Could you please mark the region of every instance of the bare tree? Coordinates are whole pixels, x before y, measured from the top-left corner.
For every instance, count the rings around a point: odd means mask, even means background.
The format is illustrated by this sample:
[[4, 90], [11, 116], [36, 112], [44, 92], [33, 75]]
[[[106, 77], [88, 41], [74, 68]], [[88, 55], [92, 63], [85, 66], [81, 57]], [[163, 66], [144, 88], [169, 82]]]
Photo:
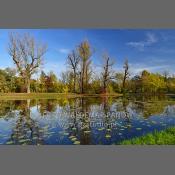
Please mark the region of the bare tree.
[[124, 63], [124, 67], [123, 65], [124, 71], [123, 84], [123, 91], [125, 94], [126, 90], [126, 81], [129, 77], [130, 76], [129, 72], [129, 68], [128, 59], [126, 59]]
[[165, 70], [163, 73], [163, 75], [165, 82], [167, 81], [169, 76], [169, 72]]
[[166, 88], [167, 92], [169, 92], [169, 77], [170, 73], [168, 71], [164, 71], [163, 74], [164, 79], [166, 86], [167, 90]]
[[89, 74], [89, 70], [91, 63], [91, 62], [90, 58], [92, 54], [92, 51], [90, 45], [88, 41], [83, 41], [78, 47], [81, 63], [80, 79], [80, 92], [83, 93], [84, 93], [85, 88], [87, 88], [88, 83], [89, 79], [88, 74], [91, 75]]
[[80, 60], [80, 57], [76, 50], [73, 50], [72, 53], [69, 54], [67, 60], [68, 65], [69, 65], [73, 72], [73, 90], [75, 94], [76, 91], [76, 83], [78, 68]]
[[103, 57], [104, 60], [102, 74], [101, 72], [102, 77], [103, 89], [103, 93], [106, 93], [107, 92], [107, 88], [108, 84], [110, 81], [111, 80], [114, 78], [114, 74], [113, 76], [114, 70], [113, 72], [112, 67], [114, 64], [114, 60], [113, 62], [107, 54], [104, 54]]
[[8, 50], [9, 54], [12, 58], [17, 68], [17, 70], [22, 77], [25, 81], [25, 85], [26, 87], [27, 93], [30, 93], [30, 84], [31, 76], [35, 73], [36, 73], [38, 69], [42, 63], [43, 57], [46, 52], [47, 48], [47, 46], [42, 44], [35, 41], [34, 37], [33, 37], [28, 34], [20, 35], [11, 33], [9, 37], [9, 45]]

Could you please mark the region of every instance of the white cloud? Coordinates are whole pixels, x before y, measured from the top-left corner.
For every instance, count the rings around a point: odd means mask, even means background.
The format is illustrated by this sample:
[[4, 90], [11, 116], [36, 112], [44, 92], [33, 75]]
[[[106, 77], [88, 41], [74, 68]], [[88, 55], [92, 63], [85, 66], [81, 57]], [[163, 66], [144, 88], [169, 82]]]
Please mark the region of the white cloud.
[[134, 42], [128, 42], [127, 45], [135, 48], [139, 50], [140, 51], [144, 51], [145, 47], [150, 46], [158, 41], [157, 37], [152, 33], [147, 33], [146, 35], [146, 39], [142, 41]]
[[71, 50], [64, 48], [60, 48], [62, 49], [58, 49], [59, 52], [64, 54], [68, 54], [70, 51]]

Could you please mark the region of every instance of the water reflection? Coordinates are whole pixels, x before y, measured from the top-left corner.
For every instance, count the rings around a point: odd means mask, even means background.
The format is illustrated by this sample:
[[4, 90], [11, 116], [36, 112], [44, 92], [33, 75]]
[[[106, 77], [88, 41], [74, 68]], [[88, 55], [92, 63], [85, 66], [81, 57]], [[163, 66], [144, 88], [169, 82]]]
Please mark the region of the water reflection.
[[7, 143], [16, 144], [44, 144], [44, 142], [42, 138], [42, 133], [37, 123], [31, 117], [31, 111], [30, 106], [31, 100], [29, 99], [26, 101], [22, 101], [21, 105], [19, 102], [20, 107], [19, 114], [18, 112], [18, 117], [16, 123], [16, 124], [12, 130], [12, 133], [9, 140], [8, 139]]
[[116, 144], [125, 139], [126, 139], [142, 135], [155, 130], [161, 130], [167, 127], [175, 125], [175, 102], [174, 98], [162, 96], [146, 97], [141, 96], [137, 97], [122, 98], [107, 97], [87, 97], [66, 99], [62, 98], [58, 99], [22, 100], [0, 100], [0, 144], [30, 144], [34, 145], [49, 144], [80, 144], [84, 145], [95, 144]]

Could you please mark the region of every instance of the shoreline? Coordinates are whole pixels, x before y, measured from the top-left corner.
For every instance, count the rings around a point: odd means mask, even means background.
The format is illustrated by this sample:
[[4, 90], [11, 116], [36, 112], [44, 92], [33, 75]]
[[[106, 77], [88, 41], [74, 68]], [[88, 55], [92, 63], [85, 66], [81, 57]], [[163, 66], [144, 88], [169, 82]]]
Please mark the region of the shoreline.
[[[54, 99], [67, 98], [71, 98], [88, 97], [120, 97], [125, 96], [121, 93], [117, 93], [95, 94], [86, 94], [68, 93], [29, 93], [31, 94], [23, 93], [0, 93], [0, 100], [6, 100], [13, 99], [17, 100], [24, 99]], [[125, 95], [128, 96], [134, 96], [145, 95], [149, 95], [147, 94], [140, 93], [132, 94], [134, 93], [129, 93]], [[151, 95], [159, 95], [170, 96], [175, 97], [175, 94], [148, 94]]]
[[1, 99], [4, 100], [14, 99], [15, 97], [15, 101], [17, 99], [53, 99], [66, 98], [70, 98], [87, 97], [120, 97], [124, 95], [122, 94], [116, 94], [118, 93], [110, 94], [83, 94], [67, 93], [68, 94], [64, 93], [29, 93], [31, 94], [23, 93], [0, 93], [0, 101]]

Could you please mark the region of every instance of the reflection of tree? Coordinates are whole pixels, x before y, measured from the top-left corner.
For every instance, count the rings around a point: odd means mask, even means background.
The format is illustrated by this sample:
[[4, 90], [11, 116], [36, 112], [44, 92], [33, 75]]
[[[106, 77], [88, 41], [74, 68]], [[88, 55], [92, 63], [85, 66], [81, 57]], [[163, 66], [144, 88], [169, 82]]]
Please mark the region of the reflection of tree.
[[69, 128], [66, 130], [68, 131], [70, 136], [78, 137], [80, 142], [80, 143], [85, 145], [90, 144], [90, 130], [91, 132], [90, 123], [89, 113], [90, 111], [90, 105], [91, 103], [88, 98], [80, 97], [82, 98], [77, 98], [71, 99], [69, 103], [70, 106], [69, 113], [70, 111], [69, 116], [71, 116], [70, 121], [71, 119], [70, 125], [69, 123]]
[[110, 113], [110, 107], [108, 102], [108, 98], [109, 97], [105, 96], [103, 97], [102, 98], [102, 106], [104, 114], [104, 123], [106, 128], [109, 129], [110, 129], [110, 117], [109, 119], [110, 115], [109, 117]]
[[[92, 98], [88, 97], [74, 98], [67, 99], [66, 104], [64, 98], [62, 99], [53, 100], [49, 99], [35, 101], [37, 100], [9, 101], [0, 101], [0, 114], [4, 120], [8, 120], [11, 118], [15, 118], [18, 114], [18, 117], [12, 132], [11, 138], [8, 142], [16, 144], [42, 144], [43, 129], [40, 129], [35, 120], [31, 118], [31, 106], [38, 106], [38, 110], [42, 115], [46, 112], [53, 112], [57, 110], [57, 106], [59, 106], [61, 111], [65, 112], [66, 118], [68, 115], [68, 120], [65, 121], [69, 123], [69, 126], [66, 130], [66, 135], [69, 133], [69, 136], [72, 141], [76, 138], [81, 144], [92, 144], [92, 132], [94, 127], [100, 131], [106, 129], [105, 135], [106, 139], [111, 137], [111, 133], [115, 133], [115, 130], [112, 130], [113, 125], [112, 124], [117, 122], [116, 120], [122, 121], [122, 125], [130, 127], [131, 120], [130, 116], [134, 113], [136, 114], [140, 114], [145, 117], [148, 117], [155, 114], [170, 115], [174, 114], [175, 109], [172, 105], [175, 103], [166, 101], [162, 98], [156, 97], [148, 97], [140, 98], [140, 97], [116, 99], [116, 101], [108, 96], [104, 96], [100, 98]], [[98, 118], [91, 118], [95, 111], [99, 111], [103, 113], [102, 121], [100, 117], [101, 124], [103, 124], [102, 128], [97, 127]], [[123, 118], [120, 120], [116, 118], [113, 112], [121, 112]], [[95, 124], [93, 128], [91, 124]], [[72, 140], [70, 137], [74, 136]], [[52, 113], [48, 113], [49, 115]]]
[[[108, 97], [106, 96], [102, 98], [103, 100], [102, 106], [103, 105], [104, 119], [105, 128], [107, 129], [107, 133], [110, 134], [111, 124], [110, 126], [111, 122], [110, 124], [110, 118], [109, 114], [110, 110], [110, 107], [108, 103]], [[109, 132], [108, 130], [109, 128]]]
[[90, 118], [89, 114], [90, 110], [90, 104], [88, 103], [88, 99], [83, 97], [81, 98], [80, 99], [80, 110], [81, 114], [83, 114], [81, 118], [81, 125], [80, 140], [81, 144], [85, 145], [90, 144], [91, 140], [90, 135], [91, 128], [90, 123]]
[[71, 98], [69, 105], [70, 105], [70, 109], [69, 113], [70, 119], [69, 117], [70, 121], [68, 131], [71, 136], [75, 136], [76, 137], [78, 136], [79, 128], [78, 123], [79, 125], [78, 121], [79, 122], [77, 119], [77, 114], [79, 105], [78, 107], [77, 102], [78, 99], [74, 98], [72, 100]]
[[144, 118], [148, 118], [153, 115], [158, 115], [163, 113], [165, 108], [168, 104], [167, 102], [167, 98], [164, 96], [152, 96], [146, 95], [148, 96], [144, 96], [138, 97], [136, 95], [135, 99], [132, 100], [135, 101], [134, 106], [133, 104], [133, 108], [137, 113], [141, 113]]
[[11, 137], [11, 141], [15, 144], [43, 144], [42, 135], [42, 134], [41, 130], [37, 124], [30, 116], [31, 111], [30, 110], [30, 101], [28, 98], [28, 100], [22, 103], [21, 106], [21, 111], [20, 109], [18, 120], [16, 121], [16, 125], [12, 132]]
[[2, 116], [4, 120], [7, 120], [11, 118], [14, 118], [15, 114], [13, 111], [14, 111], [15, 107], [15, 101], [0, 101], [0, 119]]
[[57, 108], [57, 101], [56, 100], [48, 99], [43, 99], [39, 101], [40, 106], [39, 111], [42, 116], [48, 112], [55, 112]]
[[124, 113], [125, 115], [125, 119], [127, 120], [124, 120], [128, 123], [130, 123], [130, 114], [127, 108], [129, 104], [129, 100], [126, 98], [125, 97], [122, 101]]

